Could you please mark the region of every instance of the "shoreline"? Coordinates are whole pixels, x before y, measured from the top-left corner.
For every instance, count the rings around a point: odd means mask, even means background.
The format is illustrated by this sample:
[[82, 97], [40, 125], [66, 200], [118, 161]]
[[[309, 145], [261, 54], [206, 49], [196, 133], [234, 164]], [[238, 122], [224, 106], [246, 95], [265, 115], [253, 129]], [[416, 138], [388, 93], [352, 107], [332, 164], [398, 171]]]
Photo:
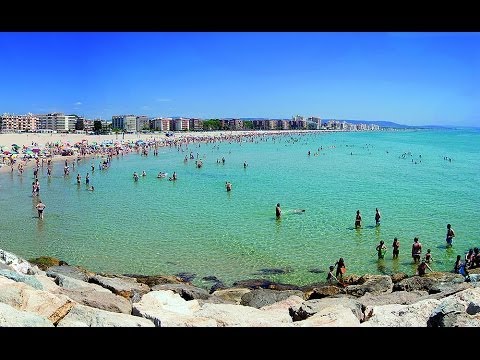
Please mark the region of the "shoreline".
[[411, 276], [401, 273], [390, 275], [351, 275], [343, 286], [320, 283], [300, 288], [282, 284], [253, 281], [240, 281], [231, 287], [212, 289], [208, 292], [177, 277], [161, 275], [147, 276], [130, 274], [124, 275], [97, 273], [51, 258], [38, 258], [32, 263], [0, 248], [0, 327], [20, 326], [25, 327], [479, 327], [480, 323], [478, 304], [480, 300], [480, 267], [473, 270], [468, 282], [461, 274], [437, 272]]

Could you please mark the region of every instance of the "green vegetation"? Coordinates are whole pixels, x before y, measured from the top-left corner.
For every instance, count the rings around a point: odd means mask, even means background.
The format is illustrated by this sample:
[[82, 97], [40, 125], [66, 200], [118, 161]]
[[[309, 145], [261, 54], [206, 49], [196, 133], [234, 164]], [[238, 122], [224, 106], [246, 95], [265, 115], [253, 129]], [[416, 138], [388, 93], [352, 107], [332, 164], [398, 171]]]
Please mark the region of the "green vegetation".
[[60, 265], [61, 261], [59, 259], [51, 257], [46, 256], [42, 256], [37, 258], [27, 260], [32, 264], [37, 265], [41, 270], [46, 271], [49, 267], [56, 266]]
[[220, 130], [221, 128], [221, 124], [219, 119], [208, 119], [210, 120], [205, 120], [203, 123], [203, 129], [206, 130]]

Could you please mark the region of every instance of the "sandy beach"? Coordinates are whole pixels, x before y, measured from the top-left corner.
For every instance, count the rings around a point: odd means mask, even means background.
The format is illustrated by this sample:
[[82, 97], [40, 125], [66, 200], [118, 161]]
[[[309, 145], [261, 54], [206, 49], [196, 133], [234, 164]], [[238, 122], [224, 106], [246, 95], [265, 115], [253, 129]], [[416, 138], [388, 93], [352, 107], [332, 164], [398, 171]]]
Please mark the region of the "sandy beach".
[[[175, 140], [180, 142], [187, 139], [197, 141], [204, 141], [208, 139], [223, 138], [243, 136], [260, 136], [264, 135], [268, 136], [298, 133], [304, 133], [318, 130], [286, 130], [281, 131], [265, 130], [252, 130], [248, 131], [212, 131], [190, 132], [177, 132], [171, 137], [166, 136], [165, 132], [151, 133], [123, 134], [93, 135], [81, 134], [50, 133], [0, 133], [0, 149], [4, 147], [10, 149], [13, 143], [17, 145], [21, 148], [35, 144], [42, 149], [46, 143], [52, 143], [60, 142], [64, 144], [73, 145], [79, 142], [86, 140], [88, 144], [96, 143], [100, 144], [105, 141], [123, 141], [127, 142], [140, 140], [147, 141], [156, 141]], [[52, 157], [52, 161], [56, 161], [76, 158], [77, 155], [67, 156], [61, 156], [57, 155]], [[0, 173], [4, 173], [10, 171], [10, 166], [4, 165], [0, 167]], [[24, 166], [28, 169], [34, 165], [35, 161], [27, 161]], [[86, 157], [96, 156], [96, 154], [88, 154]]]

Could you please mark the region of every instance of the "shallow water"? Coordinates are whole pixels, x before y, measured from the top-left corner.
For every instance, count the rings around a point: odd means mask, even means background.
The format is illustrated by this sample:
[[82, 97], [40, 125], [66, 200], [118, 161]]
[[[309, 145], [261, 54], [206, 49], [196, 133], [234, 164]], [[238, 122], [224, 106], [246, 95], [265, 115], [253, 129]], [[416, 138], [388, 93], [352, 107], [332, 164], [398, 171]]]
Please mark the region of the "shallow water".
[[[192, 144], [184, 153], [172, 148], [161, 148], [156, 158], [151, 151], [148, 157], [132, 154], [113, 159], [111, 167], [103, 171], [97, 169], [100, 159], [82, 160], [69, 177], [63, 178], [63, 162], [56, 163], [51, 180], [46, 175], [46, 167], [42, 170], [40, 178], [42, 201], [47, 205], [44, 221], [37, 219], [31, 192], [33, 170], [29, 169], [21, 176], [9, 173], [0, 175], [0, 247], [25, 258], [49, 255], [98, 272], [158, 274], [195, 273], [195, 285], [212, 285], [201, 278], [212, 274], [229, 286], [235, 280], [258, 278], [301, 285], [324, 280], [329, 267], [341, 256], [345, 259], [348, 273], [391, 273], [401, 271], [412, 274], [416, 271], [411, 258], [412, 239], [417, 235], [424, 248], [433, 251], [433, 270], [451, 271], [457, 254], [463, 255], [468, 248], [480, 245], [480, 230], [476, 224], [480, 207], [480, 163], [479, 156], [480, 132], [468, 130], [403, 130], [398, 131], [316, 133], [259, 138], [256, 142], [201, 144]], [[446, 223], [451, 223], [456, 233], [453, 249], [445, 249]], [[385, 240], [388, 250], [385, 260], [378, 260], [375, 249], [380, 240]], [[401, 241], [399, 260], [392, 260], [392, 243], [395, 236]], [[179, 174], [176, 182], [155, 178], [159, 171]], [[203, 168], [195, 168], [194, 160], [182, 161], [191, 152], [203, 159]], [[356, 209], [361, 211], [364, 223], [361, 229], [353, 229]], [[131, 177], [135, 170], [140, 175], [143, 169], [148, 174], [135, 183]], [[87, 191], [84, 182], [87, 171], [95, 191]], [[279, 202], [284, 213], [280, 220], [275, 219], [275, 206]], [[375, 207], [381, 211], [381, 226], [375, 227]], [[231, 192], [224, 191], [227, 179], [234, 185]], [[82, 174], [82, 185], [76, 185], [76, 172]], [[304, 213], [291, 213], [295, 209], [305, 209]], [[92, 174], [90, 167], [92, 161], [97, 168]], [[224, 156], [225, 165], [216, 162]]]

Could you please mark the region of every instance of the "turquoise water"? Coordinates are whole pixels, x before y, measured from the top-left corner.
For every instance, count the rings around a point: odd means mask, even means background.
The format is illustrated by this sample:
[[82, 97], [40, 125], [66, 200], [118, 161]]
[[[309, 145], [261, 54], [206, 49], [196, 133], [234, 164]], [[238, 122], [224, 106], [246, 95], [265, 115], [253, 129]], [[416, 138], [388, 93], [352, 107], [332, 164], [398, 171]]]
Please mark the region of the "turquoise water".
[[[451, 271], [457, 254], [463, 254], [469, 247], [480, 246], [480, 230], [477, 224], [480, 205], [480, 132], [468, 130], [401, 131], [315, 133], [259, 138], [256, 142], [201, 144], [193, 144], [184, 152], [171, 148], [161, 148], [158, 157], [132, 154], [112, 159], [112, 167], [104, 171], [98, 170], [99, 159], [81, 161], [69, 177], [63, 178], [63, 162], [56, 163], [52, 178], [48, 180], [45, 167], [40, 177], [41, 197], [46, 206], [44, 221], [37, 220], [31, 190], [33, 171], [30, 167], [23, 175], [6, 173], [0, 175], [0, 247], [26, 258], [49, 255], [98, 272], [157, 274], [195, 273], [195, 285], [207, 287], [210, 283], [201, 279], [212, 274], [228, 285], [237, 280], [252, 278], [265, 278], [276, 281], [301, 285], [325, 280], [327, 270], [341, 255], [345, 260], [348, 274], [405, 272], [412, 275], [415, 271], [411, 256], [412, 239], [417, 235], [424, 248], [433, 251], [433, 270]], [[453, 248], [445, 249], [446, 223], [451, 223], [456, 235]], [[385, 241], [388, 251], [385, 260], [377, 260], [375, 248], [381, 239]], [[183, 158], [191, 151], [204, 159], [202, 168], [196, 168], [193, 159], [184, 164]], [[158, 171], [177, 172], [178, 182], [155, 178]], [[398, 237], [401, 243], [399, 260], [391, 260], [393, 237]], [[364, 223], [361, 229], [353, 229], [356, 209], [361, 211]], [[284, 214], [280, 220], [275, 219], [275, 204], [280, 201]], [[87, 191], [84, 182], [87, 171], [96, 191]], [[284, 274], [264, 275], [261, 269], [284, 269]], [[140, 174], [143, 169], [148, 173], [137, 182], [132, 181], [133, 170]], [[375, 227], [375, 207], [382, 213], [381, 226]], [[224, 187], [227, 180], [233, 183], [233, 190], [227, 194]], [[76, 172], [82, 174], [82, 185], [76, 185]], [[302, 214], [288, 213], [294, 209], [306, 209]], [[94, 174], [89, 170], [92, 162], [97, 166]], [[224, 165], [216, 163], [223, 155], [226, 160]], [[316, 268], [326, 273], [309, 272]]]

